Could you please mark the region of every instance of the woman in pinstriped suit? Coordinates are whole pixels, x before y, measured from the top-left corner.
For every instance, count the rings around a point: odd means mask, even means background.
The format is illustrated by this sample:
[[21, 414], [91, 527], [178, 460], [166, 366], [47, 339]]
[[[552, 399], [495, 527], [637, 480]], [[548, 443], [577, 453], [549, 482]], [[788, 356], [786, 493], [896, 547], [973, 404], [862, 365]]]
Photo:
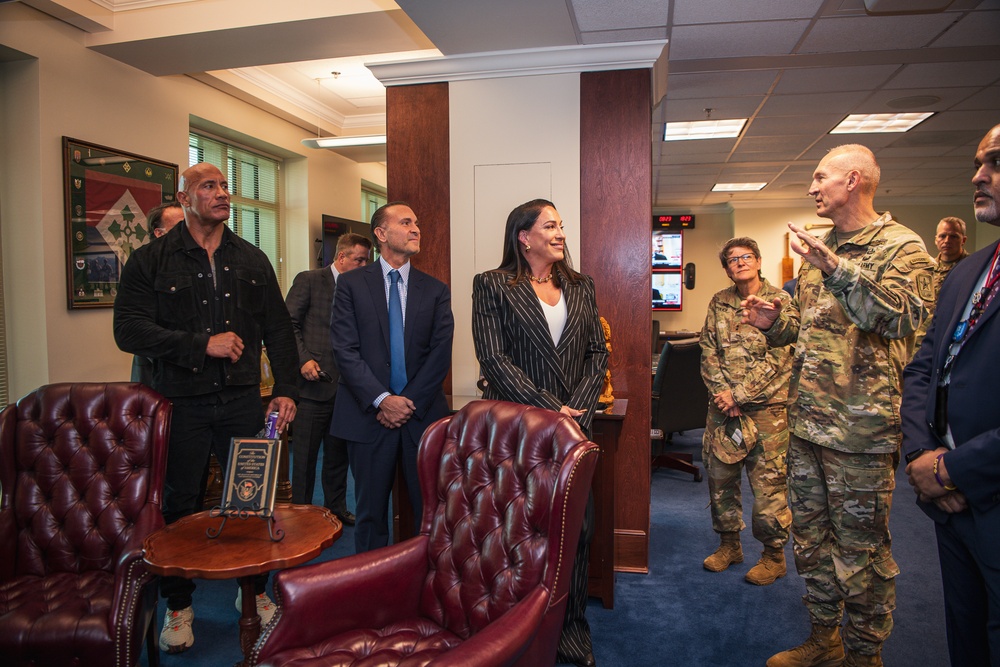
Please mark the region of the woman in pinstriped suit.
[[[508, 217], [505, 230], [503, 259], [499, 268], [475, 276], [473, 284], [473, 335], [476, 353], [486, 384], [484, 398], [517, 402], [562, 412], [576, 419], [584, 431], [589, 432], [606, 371], [608, 355], [597, 309], [593, 280], [571, 269], [560, 216], [552, 203], [539, 198], [516, 207]], [[565, 621], [558, 651], [560, 661], [587, 667], [595, 665], [589, 626], [585, 617], [589, 552], [593, 529], [593, 501], [590, 497], [574, 565]]]

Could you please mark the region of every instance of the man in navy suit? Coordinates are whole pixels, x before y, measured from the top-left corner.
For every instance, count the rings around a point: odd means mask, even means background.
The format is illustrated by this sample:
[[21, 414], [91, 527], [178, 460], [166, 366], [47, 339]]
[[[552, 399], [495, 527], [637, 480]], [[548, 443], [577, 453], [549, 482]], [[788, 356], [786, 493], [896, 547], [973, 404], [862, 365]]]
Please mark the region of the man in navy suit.
[[[934, 319], [913, 361], [905, 370], [902, 404], [903, 444], [909, 480], [918, 496], [918, 504], [935, 522], [944, 591], [948, 644], [952, 666], [1000, 666], [1000, 550], [996, 547], [1000, 528], [1000, 411], [996, 407], [997, 372], [1000, 367], [1000, 297], [998, 241], [963, 260], [950, 273], [939, 292]], [[976, 220], [1000, 227], [1000, 124], [990, 129], [977, 148], [973, 181]]]
[[[388, 545], [388, 502], [393, 483], [397, 458], [401, 456], [404, 477], [416, 520], [420, 521], [422, 505], [416, 463], [417, 446], [426, 426], [449, 413], [442, 385], [450, 367], [454, 326], [449, 289], [444, 283], [412, 267], [409, 259], [420, 251], [420, 232], [416, 215], [406, 203], [392, 202], [376, 210], [371, 221], [373, 238], [381, 255], [380, 261], [340, 276], [332, 312], [331, 334], [334, 353], [341, 375], [330, 432], [346, 440], [355, 478], [356, 516], [355, 541], [358, 553]], [[402, 331], [397, 344], [393, 329], [401, 325]], [[393, 325], [393, 309], [402, 319]]]

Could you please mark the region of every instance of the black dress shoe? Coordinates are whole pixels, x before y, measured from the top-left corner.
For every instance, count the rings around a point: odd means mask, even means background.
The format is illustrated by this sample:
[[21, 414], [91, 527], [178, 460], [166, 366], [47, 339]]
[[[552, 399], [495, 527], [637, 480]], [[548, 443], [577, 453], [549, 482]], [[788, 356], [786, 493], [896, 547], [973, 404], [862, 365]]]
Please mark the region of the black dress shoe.
[[342, 513], [336, 512], [334, 513], [344, 526], [354, 526], [356, 522], [356, 517], [353, 513], [348, 510]]

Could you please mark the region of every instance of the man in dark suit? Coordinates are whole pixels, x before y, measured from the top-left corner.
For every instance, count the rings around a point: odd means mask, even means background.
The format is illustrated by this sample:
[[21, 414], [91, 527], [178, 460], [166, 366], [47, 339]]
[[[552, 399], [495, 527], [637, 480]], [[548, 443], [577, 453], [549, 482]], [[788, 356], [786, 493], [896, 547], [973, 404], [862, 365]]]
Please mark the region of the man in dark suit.
[[378, 262], [341, 276], [334, 301], [331, 328], [334, 354], [341, 374], [339, 396], [335, 404], [330, 432], [348, 441], [349, 458], [354, 472], [357, 521], [355, 532], [357, 553], [388, 545], [388, 509], [397, 458], [401, 456], [404, 476], [416, 520], [420, 521], [422, 505], [416, 465], [417, 446], [426, 426], [449, 413], [442, 385], [450, 367], [454, 326], [448, 286], [411, 266], [409, 259], [420, 251], [420, 232], [416, 215], [406, 203], [394, 202], [379, 208], [372, 216], [372, 234], [381, 256]]
[[[902, 404], [903, 442], [909, 480], [918, 496], [918, 504], [935, 522], [944, 591], [949, 650], [952, 666], [1000, 666], [1000, 551], [995, 547], [1000, 530], [1000, 413], [995, 404], [997, 369], [1000, 365], [1000, 311], [999, 242], [995, 242], [963, 260], [950, 273], [939, 294], [934, 319], [914, 359], [905, 370]], [[976, 220], [1000, 227], [1000, 124], [992, 128], [978, 146], [973, 181]]]
[[323, 442], [323, 468], [321, 478], [325, 505], [346, 525], [354, 525], [356, 516], [347, 509], [346, 498], [347, 475], [349, 462], [346, 441], [329, 433], [339, 374], [334, 358], [330, 335], [330, 316], [338, 277], [348, 271], [365, 266], [368, 262], [372, 245], [368, 238], [348, 232], [338, 239], [334, 262], [328, 267], [300, 272], [296, 277], [286, 297], [296, 339], [300, 366], [299, 388], [300, 398], [292, 438], [292, 502], [300, 504], [312, 503], [319, 446]]

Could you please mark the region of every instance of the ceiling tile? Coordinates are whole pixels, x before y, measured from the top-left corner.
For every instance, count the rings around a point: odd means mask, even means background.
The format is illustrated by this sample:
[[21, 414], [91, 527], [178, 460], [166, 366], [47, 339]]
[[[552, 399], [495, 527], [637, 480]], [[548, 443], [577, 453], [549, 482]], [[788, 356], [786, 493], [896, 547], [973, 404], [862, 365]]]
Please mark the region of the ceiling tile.
[[858, 113], [926, 112], [947, 110], [976, 93], [979, 87], [949, 88], [941, 87], [934, 90], [931, 95], [941, 98], [939, 102], [914, 106], [890, 106], [889, 103], [894, 100], [903, 101], [908, 98], [918, 98], [927, 97], [929, 91], [925, 88], [903, 89], [891, 89], [876, 91], [854, 111]]
[[936, 35], [945, 30], [954, 17], [942, 14], [929, 14], [925, 15], [895, 16], [833, 17], [821, 18], [808, 34], [799, 53], [816, 53], [889, 50], [922, 48], [928, 45]]
[[1000, 44], [1000, 11], [994, 10], [986, 12], [973, 12], [961, 19], [931, 44], [935, 47], [965, 47], [971, 45], [983, 46]]
[[675, 26], [672, 31], [669, 52], [670, 61], [701, 58], [720, 58], [742, 56], [785, 55], [790, 54], [808, 25], [809, 21], [776, 21], [770, 22]]
[[673, 21], [675, 26], [688, 24], [774, 20], [779, 19], [805, 19], [814, 17], [825, 0], [755, 0], [751, 2], [734, 2], [730, 0], [675, 0]]
[[971, 110], [969, 111], [948, 111], [937, 114], [923, 122], [920, 127], [927, 131], [954, 130], [977, 130], [981, 136], [998, 122], [997, 110]]
[[667, 31], [665, 27], [656, 27], [654, 28], [640, 28], [611, 31], [605, 31], [585, 32], [581, 34], [581, 44], [589, 44], [620, 43], [625, 42], [654, 40], [662, 40], [667, 38]]
[[571, 4], [577, 20], [577, 25], [582, 32], [658, 26], [666, 26], [669, 8], [669, 0], [629, 0], [628, 11], [623, 12], [620, 3], [603, 0], [572, 0]]
[[921, 88], [975, 86], [983, 86], [994, 84], [1000, 77], [1000, 61], [953, 63], [952, 62], [911, 64], [906, 66], [886, 84], [886, 88]]
[[839, 123], [844, 117], [844, 113], [827, 114], [815, 113], [805, 115], [795, 118], [791, 127], [788, 117], [779, 116], [771, 117], [764, 117], [758, 116], [752, 120], [744, 133], [745, 136], [781, 136], [791, 133], [802, 135], [810, 135], [814, 138], [825, 134]]
[[723, 91], [729, 96], [757, 95], [762, 96], [767, 93], [780, 70], [760, 70], [758, 71], [742, 71], [687, 74], [676, 74], [669, 77], [667, 95], [667, 100], [686, 99], [697, 99], [715, 96]]
[[[800, 95], [772, 95], [766, 102], [760, 112], [760, 116], [766, 117], [781, 116], [800, 116], [804, 114], [841, 112], [845, 115], [869, 95], [864, 92], [843, 92], [841, 93], [820, 93]], [[788, 131], [795, 132], [795, 127], [791, 126]]]
[[995, 85], [983, 89], [979, 92], [960, 102], [953, 107], [953, 110], [967, 110], [996, 109], [1000, 108], [1000, 85]]
[[705, 98], [694, 100], [667, 100], [665, 108], [667, 121], [684, 121], [705, 120], [708, 115], [705, 109], [711, 109], [711, 119], [723, 120], [738, 118], [748, 118], [755, 113], [764, 98], [760, 97], [743, 97], [739, 98]]
[[832, 67], [793, 69], [784, 70], [774, 92], [778, 94], [792, 94], [853, 91], [868, 91], [881, 87], [893, 73], [900, 69], [899, 65], [888, 64], [845, 67]]

